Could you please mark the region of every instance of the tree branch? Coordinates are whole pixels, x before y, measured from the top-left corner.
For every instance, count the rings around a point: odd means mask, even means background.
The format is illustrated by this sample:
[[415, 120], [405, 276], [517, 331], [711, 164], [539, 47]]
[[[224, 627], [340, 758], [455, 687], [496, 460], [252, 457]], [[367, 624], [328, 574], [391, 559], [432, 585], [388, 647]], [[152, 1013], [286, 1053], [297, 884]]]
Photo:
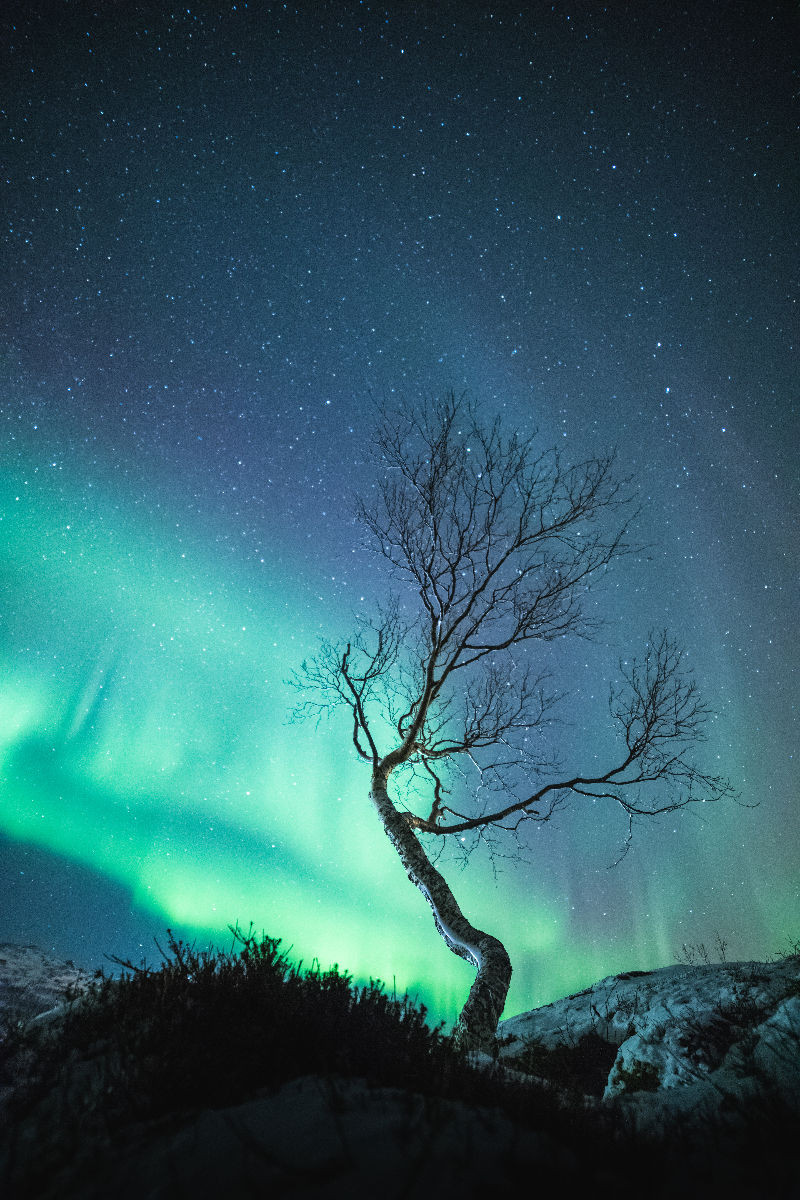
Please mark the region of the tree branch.
[[[343, 703], [350, 711], [355, 752], [386, 776], [399, 768], [420, 769], [434, 788], [429, 815], [403, 814], [410, 827], [441, 836], [495, 827], [515, 830], [529, 820], [547, 821], [570, 795], [616, 801], [629, 818], [673, 811], [690, 803], [714, 801], [732, 794], [726, 780], [700, 771], [690, 756], [709, 714], [693, 679], [682, 671], [682, 649], [665, 633], [650, 637], [644, 657], [620, 664], [622, 682], [610, 690], [609, 710], [624, 749], [604, 773], [556, 778], [534, 739], [549, 726], [557, 700], [546, 673], [516, 665], [530, 645], [572, 635], [589, 638], [597, 627], [585, 608], [593, 583], [622, 557], [633, 552], [629, 531], [634, 514], [629, 480], [617, 478], [614, 452], [566, 466], [557, 451], [539, 451], [535, 436], [503, 435], [499, 422], [482, 426], [474, 406], [450, 394], [440, 402], [384, 415], [374, 443], [382, 474], [375, 493], [358, 504], [358, 517], [371, 536], [373, 551], [386, 561], [399, 587], [395, 601], [372, 621], [360, 620], [357, 635], [342, 645], [323, 642], [319, 655], [304, 667], [296, 683], [304, 689], [301, 715], [320, 715]], [[484, 807], [470, 816], [443, 805], [444, 776], [461, 760], [478, 768]], [[534, 771], [541, 781], [546, 763], [552, 779], [520, 799], [520, 779]], [[485, 806], [486, 789], [504, 789], [510, 797], [504, 805]], [[388, 716], [397, 738], [382, 746], [374, 730], [382, 726]], [[411, 622], [399, 620], [400, 604], [418, 615]]]

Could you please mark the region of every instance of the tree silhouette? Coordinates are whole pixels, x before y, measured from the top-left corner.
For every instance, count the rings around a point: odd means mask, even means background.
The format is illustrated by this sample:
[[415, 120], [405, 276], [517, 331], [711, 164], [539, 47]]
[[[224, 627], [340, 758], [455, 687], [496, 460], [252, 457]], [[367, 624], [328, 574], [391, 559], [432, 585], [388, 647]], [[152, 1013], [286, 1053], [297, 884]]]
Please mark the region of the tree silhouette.
[[[373, 443], [380, 474], [369, 497], [358, 501], [357, 514], [373, 549], [388, 565], [397, 587], [392, 601], [358, 617], [348, 642], [323, 641], [319, 653], [294, 677], [303, 694], [298, 715], [321, 714], [342, 705], [350, 712], [354, 750], [371, 768], [370, 799], [409, 877], [432, 907], [436, 927], [450, 950], [475, 966], [477, 974], [456, 1026], [456, 1038], [468, 1048], [492, 1049], [511, 978], [511, 961], [501, 941], [469, 923], [429, 852], [439, 839], [519, 834], [532, 822], [548, 821], [572, 797], [615, 801], [628, 816], [628, 841], [634, 819], [722, 798], [731, 792], [725, 779], [704, 773], [688, 757], [709, 712], [690, 677], [681, 673], [682, 650], [666, 633], [650, 638], [643, 657], [622, 668], [623, 684], [610, 692], [610, 712], [619, 734], [619, 753], [600, 771], [568, 774], [542, 745], [558, 697], [547, 674], [530, 664], [535, 644], [569, 636], [590, 637], [597, 627], [585, 609], [591, 583], [616, 560], [630, 552], [631, 487], [616, 475], [613, 453], [567, 465], [556, 450], [538, 450], [536, 436], [505, 435], [499, 422], [483, 425], [474, 405], [449, 394], [443, 400], [392, 413], [383, 409]], [[423, 783], [428, 793], [422, 815], [412, 808]], [[394, 801], [388, 791], [389, 778], [407, 783]], [[453, 808], [453, 788], [467, 797]]]

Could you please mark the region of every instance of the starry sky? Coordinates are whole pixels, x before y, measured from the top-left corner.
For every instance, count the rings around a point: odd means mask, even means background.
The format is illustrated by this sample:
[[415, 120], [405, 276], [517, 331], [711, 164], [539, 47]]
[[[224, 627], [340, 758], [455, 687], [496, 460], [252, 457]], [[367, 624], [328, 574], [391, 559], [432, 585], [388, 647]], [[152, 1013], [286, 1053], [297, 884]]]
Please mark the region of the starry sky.
[[595, 643], [563, 641], [541, 651], [567, 693], [551, 743], [571, 772], [590, 769], [611, 754], [607, 688], [653, 627], [670, 627], [714, 712], [700, 761], [729, 775], [742, 800], [663, 817], [638, 828], [629, 854], [612, 869], [627, 830], [622, 812], [577, 805], [531, 833], [525, 858], [441, 860], [467, 916], [505, 941], [515, 968], [506, 1016], [547, 1002], [614, 972], [673, 963], [682, 944], [725, 938], [729, 958], [765, 958], [800, 933], [798, 761], [799, 420], [793, 354], [798, 183], [791, 68], [798, 23], [790, 3], [701, 2], [676, 8], [630, 4], [121, 3], [11, 3], [3, 34], [4, 221], [0, 355], [0, 939], [30, 942], [93, 967], [110, 954], [158, 960], [153, 941], [168, 926], [207, 945], [236, 920], [282, 938], [294, 957], [339, 965], [419, 995], [437, 1019], [453, 1020], [469, 989], [471, 968], [448, 953], [368, 805], [368, 770], [354, 755], [347, 724], [293, 724], [287, 678], [324, 636], [346, 636], [351, 616], [392, 591], [354, 525], [353, 493], [374, 479], [367, 451], [375, 399], [402, 404], [453, 390], [573, 461], [615, 445], [644, 507], [635, 532], [649, 551], [623, 561], [592, 594], [592, 612], [607, 621]]

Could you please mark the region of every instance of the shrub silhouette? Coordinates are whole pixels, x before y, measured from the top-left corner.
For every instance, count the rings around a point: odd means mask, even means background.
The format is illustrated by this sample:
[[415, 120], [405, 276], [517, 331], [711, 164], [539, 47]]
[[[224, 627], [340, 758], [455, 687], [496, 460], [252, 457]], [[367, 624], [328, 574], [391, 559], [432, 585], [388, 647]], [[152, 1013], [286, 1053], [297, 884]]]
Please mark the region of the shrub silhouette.
[[363, 1076], [370, 1082], [420, 1089], [464, 1066], [464, 1056], [458, 1054], [442, 1031], [426, 1025], [426, 1007], [387, 994], [380, 980], [358, 988], [336, 965], [323, 972], [316, 960], [308, 970], [290, 964], [279, 940], [235, 930], [231, 951], [199, 950], [169, 935], [163, 963], [158, 969], [124, 963], [122, 977], [99, 976], [86, 995], [73, 999], [54, 1029], [33, 1024], [9, 1039], [3, 1051], [6, 1062], [24, 1053], [30, 1077], [13, 1102], [25, 1108], [58, 1089], [66, 1070], [80, 1060], [85, 1069], [79, 1072], [83, 1108], [97, 1093], [110, 1123], [147, 1114], [148, 1118], [178, 1110], [234, 1103], [260, 1088], [276, 1088], [288, 1080], [309, 1073]]

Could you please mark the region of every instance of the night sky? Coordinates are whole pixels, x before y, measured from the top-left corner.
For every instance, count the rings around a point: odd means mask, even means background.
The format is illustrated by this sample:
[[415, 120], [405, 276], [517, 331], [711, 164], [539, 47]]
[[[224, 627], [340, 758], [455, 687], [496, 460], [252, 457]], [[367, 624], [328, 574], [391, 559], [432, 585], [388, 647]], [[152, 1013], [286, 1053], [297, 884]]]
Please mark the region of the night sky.
[[622, 812], [586, 801], [532, 832], [526, 860], [445, 857], [442, 867], [470, 919], [504, 940], [515, 968], [506, 1016], [551, 1000], [614, 972], [669, 964], [685, 942], [728, 940], [728, 958], [765, 958], [800, 934], [800, 811], [797, 804], [800, 430], [793, 353], [798, 182], [792, 85], [795, 6], [788, 3], [596, 4], [98, 3], [11, 3], [3, 44], [4, 188], [0, 440], [0, 940], [26, 941], [93, 967], [108, 953], [158, 961], [153, 939], [169, 926], [206, 944], [237, 920], [281, 937], [294, 955], [408, 988], [449, 1021], [465, 999], [473, 972], [447, 951], [369, 806], [368, 768], [355, 757], [347, 723], [292, 725], [287, 678], [323, 635], [337, 637], [393, 585], [363, 550], [351, 495], [374, 478], [367, 451], [374, 401], [408, 402], [454, 390], [573, 461], [615, 445], [645, 507], [635, 532], [649, 552], [622, 561], [592, 593], [592, 613], [607, 618], [597, 642], [558, 642], [541, 652], [568, 694], [549, 736], [569, 772], [590, 771], [609, 756], [608, 686], [654, 626], [675, 632], [714, 712], [700, 761], [729, 775], [742, 800], [659, 818], [637, 828], [630, 853], [612, 870], [628, 828]]

